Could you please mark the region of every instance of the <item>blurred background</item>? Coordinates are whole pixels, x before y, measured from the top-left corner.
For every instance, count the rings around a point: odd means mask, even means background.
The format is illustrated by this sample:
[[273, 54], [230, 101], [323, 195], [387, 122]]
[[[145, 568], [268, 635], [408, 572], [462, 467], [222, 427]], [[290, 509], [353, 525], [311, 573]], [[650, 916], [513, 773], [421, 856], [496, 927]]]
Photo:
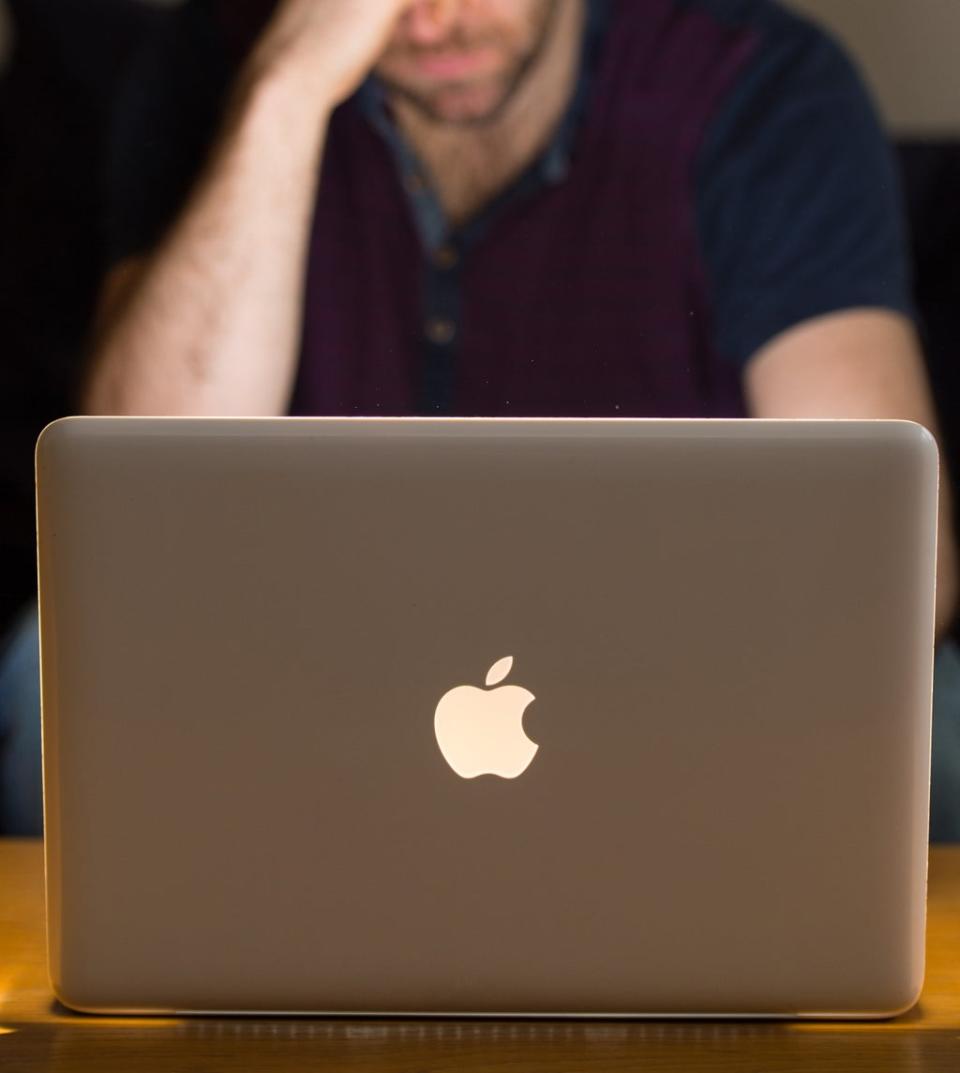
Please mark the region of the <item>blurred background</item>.
[[[70, 412], [104, 264], [103, 158], [110, 122], [111, 106], [132, 56], [179, 0], [0, 0], [0, 636], [35, 590], [32, 451], [36, 436], [46, 422]], [[928, 361], [954, 476], [960, 473], [960, 381], [954, 356], [960, 344], [960, 80], [956, 59], [960, 33], [959, 0], [791, 0], [791, 5], [811, 15], [840, 37], [861, 67], [875, 95], [898, 153], [911, 229], [916, 291]]]

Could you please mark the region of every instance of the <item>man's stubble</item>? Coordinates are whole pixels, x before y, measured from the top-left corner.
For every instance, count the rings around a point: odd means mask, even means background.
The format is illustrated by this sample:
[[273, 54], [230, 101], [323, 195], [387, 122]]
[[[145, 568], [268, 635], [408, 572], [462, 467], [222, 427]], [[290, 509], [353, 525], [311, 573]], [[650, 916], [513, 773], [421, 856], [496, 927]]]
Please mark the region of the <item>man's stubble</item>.
[[[514, 58], [510, 66], [499, 78], [501, 87], [493, 105], [482, 114], [452, 119], [439, 110], [430, 94], [419, 92], [414, 88], [382, 78], [382, 83], [391, 96], [399, 97], [415, 109], [427, 120], [438, 125], [476, 127], [495, 124], [502, 116], [541, 61], [556, 25], [561, 4], [568, 0], [539, 0], [530, 20], [533, 27], [531, 36], [532, 43]], [[455, 32], [444, 43], [441, 51], [475, 48], [488, 42], [466, 39]], [[455, 85], [446, 88], [456, 89]]]

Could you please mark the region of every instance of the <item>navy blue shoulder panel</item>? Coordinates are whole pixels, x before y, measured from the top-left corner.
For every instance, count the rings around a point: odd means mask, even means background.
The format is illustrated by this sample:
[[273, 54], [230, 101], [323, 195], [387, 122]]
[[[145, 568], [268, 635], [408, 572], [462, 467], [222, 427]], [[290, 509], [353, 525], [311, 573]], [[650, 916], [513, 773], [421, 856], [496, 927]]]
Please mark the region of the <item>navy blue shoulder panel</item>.
[[699, 6], [724, 25], [750, 27], [758, 37], [759, 45], [710, 124], [699, 154], [696, 182], [698, 228], [712, 297], [716, 343], [724, 357], [741, 365], [778, 334], [807, 319], [854, 307], [880, 307], [913, 316], [903, 206], [892, 153], [859, 73], [842, 49], [824, 30], [768, 0], [676, 0], [679, 4]]

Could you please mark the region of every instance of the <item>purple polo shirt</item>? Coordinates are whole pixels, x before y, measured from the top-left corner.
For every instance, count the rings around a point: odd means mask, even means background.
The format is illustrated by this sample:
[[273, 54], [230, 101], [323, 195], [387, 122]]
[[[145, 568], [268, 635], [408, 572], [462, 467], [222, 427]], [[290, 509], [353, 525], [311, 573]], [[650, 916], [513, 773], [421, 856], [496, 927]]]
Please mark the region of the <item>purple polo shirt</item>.
[[[592, 0], [578, 92], [542, 158], [463, 229], [449, 229], [419, 164], [368, 87], [337, 110], [331, 122], [318, 190], [304, 297], [302, 352], [291, 412], [299, 414], [378, 415], [736, 416], [743, 414], [742, 367], [767, 341], [798, 322], [843, 308], [877, 306], [911, 313], [898, 193], [888, 152], [861, 83], [842, 54], [821, 32], [767, 0]], [[209, 145], [233, 67], [240, 7], [196, 0], [180, 16], [152, 70], [133, 78], [135, 107], [121, 110], [118, 204], [117, 257], [148, 248], [178, 208], [203, 153], [186, 151], [163, 191], [164, 165], [154, 153], [149, 178], [160, 189], [155, 203], [123, 217], [123, 190], [132, 187], [130, 159], [151, 144], [169, 146], [176, 131], [193, 146]], [[214, 71], [205, 89], [176, 87], [185, 69]]]

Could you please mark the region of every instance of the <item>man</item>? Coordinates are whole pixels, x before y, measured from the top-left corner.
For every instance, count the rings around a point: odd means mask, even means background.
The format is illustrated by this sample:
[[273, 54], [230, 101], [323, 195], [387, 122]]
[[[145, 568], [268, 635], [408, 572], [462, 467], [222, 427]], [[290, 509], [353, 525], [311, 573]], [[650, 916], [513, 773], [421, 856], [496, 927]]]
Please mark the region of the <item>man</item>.
[[[882, 136], [855, 74], [822, 34], [767, 0], [288, 0], [267, 11], [254, 4], [193, 0], [174, 19], [169, 36], [137, 67], [119, 117], [112, 165], [114, 267], [107, 280], [82, 404], [90, 412], [148, 414], [437, 414], [653, 416], [900, 417], [933, 426], [933, 412], [911, 316], [896, 186]], [[941, 631], [953, 617], [956, 567], [945, 491], [937, 613]]]

